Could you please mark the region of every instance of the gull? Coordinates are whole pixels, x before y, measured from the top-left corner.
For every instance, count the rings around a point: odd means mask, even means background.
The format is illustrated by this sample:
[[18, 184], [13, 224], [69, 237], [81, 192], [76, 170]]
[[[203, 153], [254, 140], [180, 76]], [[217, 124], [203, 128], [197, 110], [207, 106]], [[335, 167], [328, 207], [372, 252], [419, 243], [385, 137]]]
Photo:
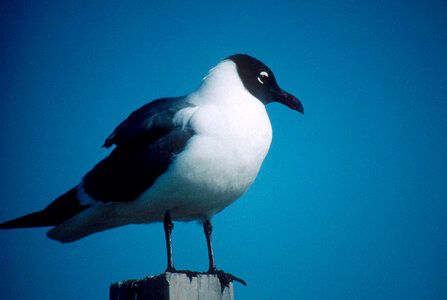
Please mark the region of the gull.
[[209, 264], [209, 274], [218, 272], [215, 264], [211, 238], [212, 227], [211, 220], [213, 216], [242, 196], [254, 181], [267, 154], [272, 140], [272, 127], [264, 105], [273, 102], [279, 102], [303, 114], [303, 107], [299, 100], [279, 87], [272, 71], [262, 62], [248, 55], [237, 54], [228, 57], [211, 69], [196, 90], [186, 96], [157, 99], [136, 110], [114, 130], [104, 143], [105, 148], [115, 147], [111, 153], [84, 176], [79, 184], [52, 202], [43, 210], [0, 224], [1, 229], [53, 226], [47, 233], [48, 238], [65, 243], [75, 241], [94, 233], [129, 224], [163, 222], [166, 240], [168, 264], [166, 271], [175, 272], [172, 255], [171, 235], [174, 221], [187, 221], [198, 220], [202, 223], [208, 248]]

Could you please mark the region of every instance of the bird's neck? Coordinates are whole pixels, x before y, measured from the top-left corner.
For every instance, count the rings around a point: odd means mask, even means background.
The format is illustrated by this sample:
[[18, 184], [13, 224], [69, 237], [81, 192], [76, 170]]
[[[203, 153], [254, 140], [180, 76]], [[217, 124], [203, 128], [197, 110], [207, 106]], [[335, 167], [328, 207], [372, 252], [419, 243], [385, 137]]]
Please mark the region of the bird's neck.
[[211, 69], [207, 75], [202, 81], [196, 91], [191, 94], [193, 101], [201, 101], [198, 99], [206, 99], [207, 102], [211, 101], [217, 104], [227, 105], [236, 104], [243, 99], [248, 98], [252, 98], [252, 96], [243, 85], [237, 72], [236, 65], [231, 60], [225, 60], [217, 65], [215, 68]]

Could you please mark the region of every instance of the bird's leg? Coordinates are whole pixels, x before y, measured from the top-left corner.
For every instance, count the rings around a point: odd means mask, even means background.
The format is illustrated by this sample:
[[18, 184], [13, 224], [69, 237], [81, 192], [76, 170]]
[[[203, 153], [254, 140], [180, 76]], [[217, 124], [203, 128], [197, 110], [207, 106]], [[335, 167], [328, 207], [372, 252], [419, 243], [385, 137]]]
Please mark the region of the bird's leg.
[[216, 273], [217, 271], [214, 261], [214, 256], [213, 251], [211, 238], [212, 226], [211, 222], [208, 220], [206, 220], [203, 225], [204, 231], [206, 237], [208, 249], [209, 259], [209, 268], [208, 273]]
[[170, 213], [166, 211], [163, 223], [165, 232], [167, 251], [167, 257], [168, 265], [166, 271], [167, 272], [174, 272], [176, 271], [173, 264], [172, 249], [172, 244], [171, 233], [174, 226], [174, 225], [171, 219]]
[[245, 285], [247, 285], [245, 281], [229, 273], [225, 273], [223, 270], [218, 271], [215, 265], [211, 237], [212, 230], [212, 226], [211, 222], [207, 219], [203, 224], [204, 232], [206, 237], [208, 249], [209, 259], [209, 269], [207, 273], [212, 274], [216, 274], [219, 279], [221, 286], [228, 286], [229, 282], [233, 281], [234, 280], [239, 282]]

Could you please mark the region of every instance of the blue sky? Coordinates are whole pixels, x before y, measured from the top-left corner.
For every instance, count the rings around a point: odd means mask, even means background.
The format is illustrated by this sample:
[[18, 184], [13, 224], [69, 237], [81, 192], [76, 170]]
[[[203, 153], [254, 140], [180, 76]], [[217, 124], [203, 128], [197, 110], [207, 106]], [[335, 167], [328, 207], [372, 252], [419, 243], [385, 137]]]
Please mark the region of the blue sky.
[[[206, 72], [222, 59], [234, 53], [247, 53], [263, 61], [273, 70], [280, 86], [300, 99], [306, 109], [303, 116], [277, 103], [267, 107], [273, 128], [273, 144], [256, 181], [245, 195], [214, 218], [214, 248], [217, 266], [246, 280], [248, 287], [235, 284], [237, 299], [447, 299], [447, 137], [447, 5], [442, 1], [295, 1], [256, 1], [208, 3], [166, 1], [162, 3], [110, 1], [106, 4], [93, 1], [2, 1], [0, 5], [0, 205], [0, 221], [38, 210], [75, 185], [90, 168], [110, 152], [100, 147], [115, 127], [135, 109], [158, 97], [184, 95], [195, 89]], [[162, 224], [128, 226], [100, 233], [71, 244], [60, 244], [46, 238], [44, 229], [0, 231], [0, 287], [3, 299], [108, 299], [109, 283], [161, 273], [167, 267]], [[175, 265], [180, 269], [207, 270], [206, 243], [200, 226], [192, 222], [175, 224], [173, 239]]]

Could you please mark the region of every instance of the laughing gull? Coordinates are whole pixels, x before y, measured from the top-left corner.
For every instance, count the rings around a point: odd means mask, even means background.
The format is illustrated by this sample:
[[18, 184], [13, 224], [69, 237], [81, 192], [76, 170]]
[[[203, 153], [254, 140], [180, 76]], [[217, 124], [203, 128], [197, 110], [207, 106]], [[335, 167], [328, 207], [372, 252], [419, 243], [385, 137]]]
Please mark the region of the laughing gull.
[[43, 210], [0, 224], [1, 229], [54, 226], [46, 235], [50, 238], [64, 243], [75, 241], [94, 233], [129, 224], [163, 222], [166, 238], [168, 262], [167, 271], [175, 271], [172, 257], [171, 234], [173, 227], [172, 221], [186, 221], [197, 220], [202, 221], [208, 247], [210, 273], [216, 272], [211, 240], [211, 218], [240, 197], [254, 181], [271, 144], [272, 129], [265, 107], [269, 102], [279, 102], [303, 114], [303, 107], [297, 98], [280, 89], [271, 70], [260, 61], [247, 55], [237, 54], [225, 59], [210, 71], [195, 91], [188, 95], [181, 97], [158, 99], [143, 106], [134, 112], [114, 130], [104, 143], [105, 149], [117, 145], [110, 154], [85, 175], [79, 184], [55, 200]]

